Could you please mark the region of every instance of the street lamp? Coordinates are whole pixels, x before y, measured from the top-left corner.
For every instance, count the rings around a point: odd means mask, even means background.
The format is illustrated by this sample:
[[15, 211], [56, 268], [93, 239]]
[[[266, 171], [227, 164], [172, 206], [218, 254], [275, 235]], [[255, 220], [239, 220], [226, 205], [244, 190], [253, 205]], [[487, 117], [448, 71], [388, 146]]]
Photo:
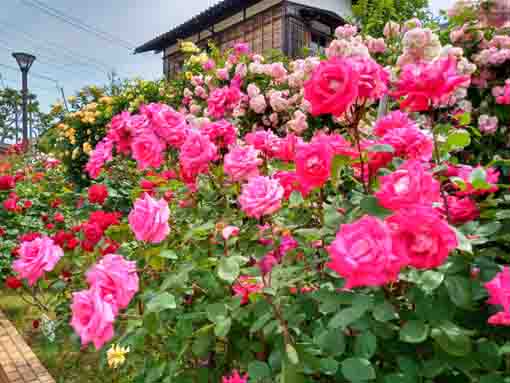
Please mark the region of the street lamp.
[[28, 113], [27, 109], [28, 101], [28, 74], [29, 70], [36, 58], [36, 57], [27, 53], [16, 52], [11, 55], [16, 59], [16, 60], [22, 73], [22, 103], [23, 125], [23, 141], [26, 142], [28, 141]]

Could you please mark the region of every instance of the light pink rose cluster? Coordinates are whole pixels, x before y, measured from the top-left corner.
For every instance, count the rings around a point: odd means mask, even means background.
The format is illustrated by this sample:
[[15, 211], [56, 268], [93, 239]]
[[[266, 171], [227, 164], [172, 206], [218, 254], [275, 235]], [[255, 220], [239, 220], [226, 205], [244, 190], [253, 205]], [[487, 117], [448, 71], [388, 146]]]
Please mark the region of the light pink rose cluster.
[[428, 28], [415, 27], [405, 32], [402, 42], [403, 44], [403, 54], [398, 58], [397, 65], [402, 66], [409, 64], [418, 63], [424, 61], [431, 61], [439, 56], [441, 46], [438, 35]]
[[284, 194], [284, 190], [277, 179], [272, 179], [265, 176], [256, 176], [249, 179], [247, 183], [243, 187], [242, 192], [239, 198], [239, 202], [243, 211], [247, 216], [257, 218], [257, 219], [265, 215], [270, 215], [281, 209], [281, 204]]
[[510, 326], [510, 267], [505, 266], [502, 271], [497, 274], [491, 281], [485, 284], [485, 287], [489, 294], [488, 304], [495, 305], [501, 307], [503, 310], [496, 313], [489, 318], [488, 323], [493, 325]]
[[148, 194], [146, 192], [142, 198], [137, 199], [128, 217], [129, 224], [131, 229], [134, 233], [137, 240], [152, 243], [159, 243], [166, 239], [170, 231], [170, 228], [168, 223], [170, 212], [167, 202], [163, 199], [159, 200], [153, 198]]
[[80, 337], [83, 346], [93, 343], [97, 350], [101, 348], [114, 337], [114, 323], [120, 309], [126, 309], [139, 289], [139, 280], [136, 270], [136, 263], [125, 260], [122, 256], [115, 254], [108, 254], [87, 272], [87, 278], [90, 288], [79, 292], [73, 293], [71, 326]]
[[29, 286], [33, 286], [46, 272], [51, 272], [59, 261], [64, 255], [62, 248], [54, 243], [52, 239], [46, 236], [42, 236], [31, 241], [22, 242], [18, 252], [19, 258], [13, 262], [12, 269], [17, 272], [20, 278], [27, 279]]
[[478, 121], [478, 125], [479, 129], [482, 133], [490, 135], [495, 133], [497, 131], [498, 125], [498, 118], [495, 116], [491, 116], [484, 114], [479, 117]]
[[396, 90], [392, 92], [392, 96], [401, 99], [400, 108], [414, 112], [427, 111], [430, 107], [439, 105], [445, 102], [451, 97], [455, 90], [462, 86], [469, 84], [470, 76], [460, 75], [457, 71], [457, 61], [454, 57], [450, 56], [436, 60], [431, 63], [408, 64], [404, 66], [396, 84]]
[[260, 157], [260, 151], [249, 145], [246, 146], [232, 146], [224, 158], [224, 170], [226, 175], [230, 176], [233, 181], [239, 181], [246, 180], [259, 175], [259, 166], [262, 165], [263, 161]]
[[507, 79], [504, 86], [498, 86], [493, 88], [492, 93], [496, 100], [496, 103], [503, 105], [510, 105], [510, 79]]

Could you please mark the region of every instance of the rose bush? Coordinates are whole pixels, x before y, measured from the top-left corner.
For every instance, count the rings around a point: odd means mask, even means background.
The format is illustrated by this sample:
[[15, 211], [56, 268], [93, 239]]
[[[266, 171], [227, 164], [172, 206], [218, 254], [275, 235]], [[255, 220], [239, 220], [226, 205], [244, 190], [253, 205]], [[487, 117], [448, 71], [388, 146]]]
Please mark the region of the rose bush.
[[[375, 42], [352, 26], [339, 27], [326, 55], [288, 62], [249, 53], [247, 44], [237, 44], [232, 51], [204, 53], [189, 42], [182, 45], [189, 54], [182, 76], [173, 81], [163, 96], [167, 103], [149, 102], [111, 116], [83, 166], [95, 185], [66, 199], [60, 212], [47, 213], [63, 230], [48, 225], [9, 241], [21, 250], [6, 286], [30, 297], [41, 310], [51, 310], [60, 336], [76, 334], [84, 348], [92, 343], [117, 371], [114, 378], [123, 382], [436, 382], [507, 382], [509, 374], [510, 297], [508, 263], [510, 208], [506, 127], [498, 125], [494, 136], [479, 115], [495, 108], [502, 116], [508, 112], [505, 67], [492, 68], [503, 63], [506, 25], [501, 19], [469, 8], [456, 6], [451, 25], [465, 20], [464, 32], [484, 36], [462, 49], [441, 45], [439, 36], [416, 20], [386, 27], [386, 40]], [[0, 182], [7, 231], [23, 212], [19, 198], [10, 194], [13, 187], [21, 191], [23, 184], [11, 179], [13, 171], [6, 169]], [[488, 64], [499, 89], [490, 92], [479, 79]], [[23, 262], [37, 265], [32, 273], [17, 266]], [[489, 54], [486, 65], [476, 58]], [[453, 32], [453, 40], [469, 43]]]

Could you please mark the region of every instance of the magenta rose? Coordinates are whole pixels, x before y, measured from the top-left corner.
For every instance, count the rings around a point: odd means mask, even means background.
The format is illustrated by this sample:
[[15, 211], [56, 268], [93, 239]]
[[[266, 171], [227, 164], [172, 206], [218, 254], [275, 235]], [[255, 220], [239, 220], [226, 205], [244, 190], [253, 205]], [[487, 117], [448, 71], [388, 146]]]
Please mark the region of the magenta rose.
[[106, 163], [112, 161], [113, 157], [112, 153], [113, 147], [113, 143], [110, 139], [106, 137], [100, 142], [99, 142], [91, 153], [88, 161], [85, 167], [86, 171], [92, 179], [96, 179], [100, 174], [103, 167]]
[[71, 306], [72, 315], [71, 326], [80, 337], [83, 347], [92, 342], [97, 350], [101, 349], [105, 343], [109, 342], [114, 337], [114, 328], [113, 326], [118, 309], [115, 303], [114, 297], [110, 295], [103, 297], [100, 290], [92, 288], [91, 289], [73, 293], [73, 298]]
[[129, 154], [131, 149], [132, 133], [130, 125], [131, 117], [131, 113], [125, 111], [113, 117], [108, 127], [109, 127], [107, 136], [109, 140], [113, 141], [116, 145], [117, 151], [123, 154]]
[[332, 155], [331, 146], [322, 141], [317, 141], [317, 142], [302, 144], [297, 147], [295, 160], [296, 166], [296, 173], [304, 188], [310, 190], [314, 188], [321, 187], [327, 182], [331, 174], [331, 169]]
[[359, 74], [352, 60], [334, 57], [326, 61], [322, 61], [313, 73], [311, 79], [306, 82], [305, 87], [305, 99], [311, 104], [312, 108], [311, 113], [315, 116], [326, 114], [331, 114], [338, 117], [344, 114], [355, 101], [358, 96], [359, 82]]
[[440, 183], [433, 178], [432, 174], [426, 171], [420, 162], [411, 160], [404, 163], [394, 172], [386, 176], [380, 177], [381, 184], [379, 191], [375, 193], [381, 205], [387, 209], [396, 210], [409, 208], [418, 205], [432, 205], [432, 203], [440, 201]]
[[186, 140], [181, 148], [179, 159], [182, 167], [190, 174], [194, 175], [207, 172], [209, 168], [209, 163], [217, 159], [217, 147], [210, 141], [209, 137], [196, 130], [190, 131]]
[[110, 296], [114, 297], [115, 302], [118, 308], [126, 308], [139, 289], [139, 279], [136, 270], [136, 262], [127, 261], [121, 255], [113, 254], [108, 254], [89, 270], [86, 275], [87, 281], [93, 289], [95, 288], [99, 290], [102, 297]]
[[184, 115], [176, 111], [168, 105], [155, 103], [142, 107], [140, 112], [148, 117], [151, 122], [152, 128], [155, 133], [167, 143], [174, 148], [180, 148], [186, 139], [189, 128]]
[[264, 215], [269, 215], [274, 213], [280, 209], [282, 199], [284, 195], [284, 190], [278, 180], [263, 176], [257, 176], [251, 178], [243, 187], [241, 196], [238, 198], [242, 209], [249, 217], [259, 218]]
[[137, 240], [152, 243], [160, 243], [166, 238], [169, 233], [170, 229], [168, 222], [170, 214], [170, 211], [167, 203], [164, 199], [156, 200], [146, 193], [145, 193], [143, 198], [139, 198], [135, 203], [133, 208], [128, 217], [129, 224], [131, 229], [134, 233]]
[[358, 96], [367, 99], [379, 99], [388, 92], [389, 73], [373, 59], [364, 57], [362, 58], [358, 58], [353, 61], [359, 73], [359, 81]]
[[237, 138], [237, 130], [234, 125], [229, 122], [225, 120], [221, 120], [216, 122], [204, 125], [201, 130], [202, 134], [208, 136], [211, 141], [220, 148], [227, 147], [235, 142]]
[[433, 208], [424, 206], [416, 206], [401, 210], [386, 220], [392, 231], [394, 252], [401, 257], [407, 257], [410, 261], [410, 265], [419, 269], [429, 269], [441, 266], [446, 260], [450, 252], [454, 250], [458, 244], [456, 233], [448, 224]]
[[444, 204], [439, 209], [442, 214], [446, 217], [448, 212], [451, 224], [461, 224], [477, 219], [480, 215], [480, 211], [475, 201], [468, 197], [461, 198], [454, 196], [448, 196], [447, 198], [448, 210]]
[[258, 167], [264, 162], [259, 158], [260, 152], [250, 145], [247, 146], [235, 146], [231, 147], [229, 152], [225, 155], [224, 162], [224, 170], [226, 175], [230, 176], [233, 181], [237, 181], [246, 180], [252, 177], [259, 175], [259, 171]]
[[378, 120], [374, 128], [374, 134], [381, 137], [387, 133], [394, 129], [398, 129], [412, 127], [416, 127], [414, 120], [410, 119], [408, 114], [397, 110], [390, 113]]
[[396, 156], [407, 159], [419, 160], [420, 161], [427, 162], [431, 160], [434, 147], [433, 138], [414, 126], [404, 128], [398, 128], [390, 130], [383, 136], [382, 143], [390, 145], [394, 148]]
[[277, 171], [273, 176], [273, 178], [278, 180], [284, 189], [284, 198], [288, 200], [293, 191], [297, 191], [301, 193], [304, 198], [309, 194], [309, 190], [304, 188], [299, 179], [297, 175], [294, 171]]
[[34, 285], [38, 279], [42, 277], [45, 272], [49, 272], [53, 270], [58, 262], [64, 255], [62, 248], [56, 245], [53, 240], [46, 236], [35, 239], [31, 241], [26, 241], [21, 244], [18, 252], [19, 258], [15, 260], [12, 267], [14, 271], [18, 273], [20, 278], [25, 278], [30, 286]]
[[377, 286], [396, 281], [400, 270], [407, 265], [408, 259], [405, 255], [396, 254], [393, 249], [391, 231], [384, 221], [370, 216], [365, 216], [353, 223], [341, 225], [340, 230], [337, 234], [335, 239], [327, 249], [331, 259], [327, 266], [346, 279], [345, 288], [350, 289], [354, 287], [371, 286]]
[[147, 129], [136, 135], [132, 142], [131, 146], [133, 158], [137, 161], [138, 167], [140, 170], [144, 170], [150, 167], [159, 168], [163, 162], [163, 157], [165, 146], [161, 141], [158, 136], [151, 131]]

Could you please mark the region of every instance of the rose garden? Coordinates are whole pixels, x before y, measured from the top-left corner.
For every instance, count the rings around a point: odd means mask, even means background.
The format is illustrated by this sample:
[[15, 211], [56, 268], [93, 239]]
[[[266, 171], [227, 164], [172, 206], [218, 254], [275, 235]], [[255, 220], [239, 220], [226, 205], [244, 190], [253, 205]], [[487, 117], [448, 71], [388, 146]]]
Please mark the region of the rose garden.
[[[67, 352], [92, 356], [92, 369], [104, 382], [213, 382], [234, 383], [261, 382], [510, 383], [510, 23], [506, 14], [489, 7], [505, 6], [501, 0], [479, 8], [460, 1], [449, 11], [447, 28], [429, 27], [416, 19], [384, 26], [384, 37], [373, 38], [351, 24], [340, 27], [324, 56], [298, 59], [253, 54], [242, 42], [226, 53], [213, 46], [206, 52], [187, 42], [180, 49], [188, 56], [182, 73], [171, 81], [129, 81], [114, 95], [93, 86], [71, 98], [69, 111], [56, 104], [52, 112], [56, 122], [37, 142], [14, 145], [0, 159], [0, 278], [3, 293], [20, 297], [34, 316], [29, 325], [38, 329], [48, 344], [67, 344]], [[66, 358], [62, 347], [53, 358]]]

